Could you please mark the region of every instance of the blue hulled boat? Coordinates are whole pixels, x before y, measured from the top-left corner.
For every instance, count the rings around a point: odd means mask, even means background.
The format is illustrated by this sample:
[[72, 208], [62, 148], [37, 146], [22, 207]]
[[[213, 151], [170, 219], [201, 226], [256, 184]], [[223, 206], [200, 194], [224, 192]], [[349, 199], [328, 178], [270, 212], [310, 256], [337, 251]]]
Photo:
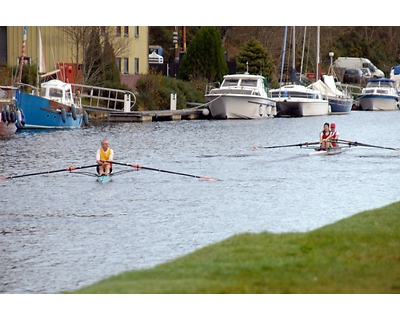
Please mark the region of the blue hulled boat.
[[57, 80], [51, 80], [42, 84], [40, 90], [34, 90], [31, 94], [23, 92], [20, 89], [16, 95], [18, 108], [22, 110], [25, 116], [25, 125], [17, 129], [68, 129], [81, 127], [82, 123], [88, 125], [88, 114], [83, 109], [79, 97], [73, 97], [70, 84]]

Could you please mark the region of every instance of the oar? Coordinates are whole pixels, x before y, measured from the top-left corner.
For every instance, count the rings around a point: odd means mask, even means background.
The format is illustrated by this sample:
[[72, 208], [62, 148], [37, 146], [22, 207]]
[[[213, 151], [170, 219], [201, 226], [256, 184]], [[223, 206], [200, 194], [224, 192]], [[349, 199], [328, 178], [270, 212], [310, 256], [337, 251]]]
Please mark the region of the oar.
[[46, 174], [62, 172], [68, 171], [69, 172], [80, 169], [89, 168], [99, 166], [96, 164], [94, 165], [83, 166], [75, 167], [70, 167], [63, 169], [48, 171], [32, 173], [25, 174], [19, 175], [11, 176], [0, 178], [0, 180], [4, 180], [17, 178], [30, 176]]
[[376, 148], [385, 149], [389, 150], [400, 151], [400, 148], [387, 147], [374, 145], [368, 144], [363, 143], [355, 141], [342, 140], [338, 139], [339, 143], [347, 144], [355, 146], [360, 146]]
[[195, 175], [178, 172], [171, 171], [154, 168], [142, 166], [138, 164], [129, 164], [121, 163], [113, 161], [112, 163], [114, 164], [132, 167], [136, 169], [141, 169], [150, 170], [154, 171], [167, 173], [185, 176], [197, 178], [209, 181], [218, 181], [218, 179], [214, 178], [207, 178], [209, 177]]
[[319, 142], [304, 142], [306, 143], [302, 143], [286, 145], [268, 146], [263, 146], [259, 147], [255, 146], [254, 145], [253, 150], [264, 149], [278, 148], [291, 147], [299, 147], [311, 145], [319, 144]]

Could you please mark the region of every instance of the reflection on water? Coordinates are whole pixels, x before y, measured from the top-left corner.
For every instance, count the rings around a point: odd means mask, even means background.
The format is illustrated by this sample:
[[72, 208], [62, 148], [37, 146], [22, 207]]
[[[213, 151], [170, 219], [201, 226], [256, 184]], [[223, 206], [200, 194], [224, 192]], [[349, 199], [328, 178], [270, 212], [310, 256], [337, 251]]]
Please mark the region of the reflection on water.
[[345, 153], [333, 156], [308, 157], [309, 150], [296, 147], [252, 151], [252, 147], [292, 144], [316, 141], [324, 122], [335, 122], [341, 138], [382, 146], [399, 147], [398, 112], [353, 112], [348, 115], [302, 118], [225, 121], [195, 121], [101, 124], [82, 129], [62, 131], [29, 131], [18, 133], [10, 139], [0, 140], [3, 160], [0, 177], [94, 164], [94, 155], [102, 139], [107, 137], [116, 154], [116, 161], [190, 174], [218, 178], [217, 182], [148, 170], [135, 171], [123, 166], [114, 166], [114, 172], [129, 171], [115, 176], [111, 183], [101, 185], [94, 180], [92, 168], [73, 173], [66, 172], [0, 181], [0, 234], [2, 271], [0, 275], [0, 293], [53, 293], [65, 290], [73, 290], [126, 270], [151, 267], [239, 233], [248, 232], [304, 232], [334, 222], [363, 210], [374, 208], [399, 200], [396, 175], [400, 162], [398, 151], [359, 147], [353, 147]]

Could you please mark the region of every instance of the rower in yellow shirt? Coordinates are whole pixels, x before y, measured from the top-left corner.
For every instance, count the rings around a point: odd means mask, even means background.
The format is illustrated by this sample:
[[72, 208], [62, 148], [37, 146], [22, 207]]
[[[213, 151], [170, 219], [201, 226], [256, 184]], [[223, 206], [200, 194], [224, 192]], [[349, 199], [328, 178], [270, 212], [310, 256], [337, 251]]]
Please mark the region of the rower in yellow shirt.
[[98, 149], [96, 153], [96, 161], [98, 165], [97, 168], [97, 173], [100, 175], [110, 175], [112, 171], [112, 163], [114, 155], [113, 149], [109, 148], [109, 141], [105, 138], [101, 143], [101, 148]]

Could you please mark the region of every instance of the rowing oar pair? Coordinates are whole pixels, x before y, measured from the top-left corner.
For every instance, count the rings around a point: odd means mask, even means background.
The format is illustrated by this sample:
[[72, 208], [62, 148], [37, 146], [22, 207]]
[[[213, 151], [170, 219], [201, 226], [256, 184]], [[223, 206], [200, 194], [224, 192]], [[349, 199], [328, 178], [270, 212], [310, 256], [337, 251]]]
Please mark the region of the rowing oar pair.
[[214, 178], [210, 178], [208, 177], [190, 174], [172, 171], [154, 168], [143, 166], [142, 166], [138, 164], [129, 164], [121, 163], [113, 161], [112, 163], [115, 164], [125, 166], [132, 167], [136, 169], [142, 169], [160, 172], [167, 173], [184, 176], [198, 178], [203, 180], [212, 181], [218, 181], [218, 179]]
[[375, 145], [368, 144], [355, 141], [351, 141], [347, 140], [338, 139], [338, 142], [342, 144], [346, 144], [350, 146], [359, 146], [376, 148], [385, 149], [389, 150], [400, 151], [400, 148], [387, 147]]
[[[143, 169], [161, 172], [184, 176], [197, 178], [209, 181], [216, 181], [219, 179], [204, 177], [206, 176], [201, 176], [184, 173], [177, 172], [165, 170], [154, 168], [147, 167], [136, 164], [127, 164], [116, 162], [113, 161], [114, 164], [132, 167], [136, 169]], [[11, 176], [0, 178], [0, 180], [4, 180], [25, 177], [39, 175], [54, 173], [63, 172], [68, 171], [66, 172], [71, 172], [76, 170], [81, 169], [89, 168], [99, 166], [96, 164], [94, 165], [83, 166], [77, 167], [70, 167], [62, 169], [56, 170], [31, 173], [19, 175]]]
[[255, 146], [254, 145], [253, 150], [264, 149], [280, 148], [289, 147], [307, 147], [305, 146], [320, 144], [320, 142], [304, 142], [306, 143], [302, 143], [286, 145], [268, 146], [261, 146], [259, 147]]

